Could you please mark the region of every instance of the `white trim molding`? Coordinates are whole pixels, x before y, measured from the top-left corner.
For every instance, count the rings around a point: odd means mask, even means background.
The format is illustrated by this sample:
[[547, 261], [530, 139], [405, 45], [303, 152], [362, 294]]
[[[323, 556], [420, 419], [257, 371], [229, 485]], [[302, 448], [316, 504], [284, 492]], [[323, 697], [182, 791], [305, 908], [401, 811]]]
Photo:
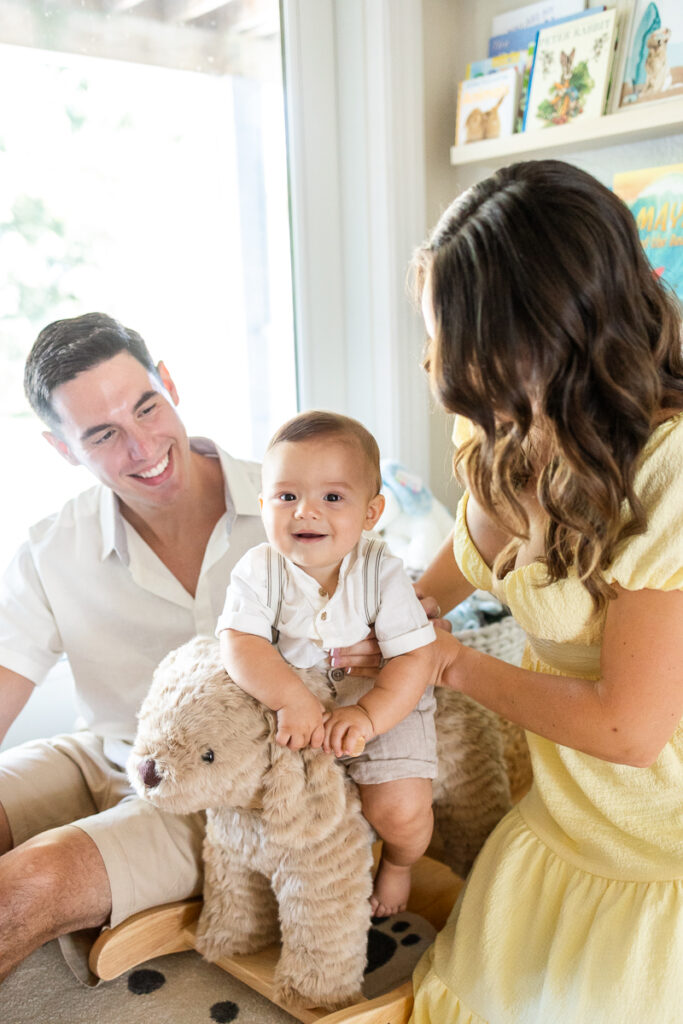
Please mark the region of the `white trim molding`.
[[300, 408], [323, 407], [357, 416], [376, 434], [383, 455], [397, 458], [429, 480], [429, 406], [426, 382], [419, 367], [424, 330], [406, 292], [406, 275], [411, 255], [426, 233], [423, 107], [422, 0], [283, 0], [283, 16], [299, 393]]

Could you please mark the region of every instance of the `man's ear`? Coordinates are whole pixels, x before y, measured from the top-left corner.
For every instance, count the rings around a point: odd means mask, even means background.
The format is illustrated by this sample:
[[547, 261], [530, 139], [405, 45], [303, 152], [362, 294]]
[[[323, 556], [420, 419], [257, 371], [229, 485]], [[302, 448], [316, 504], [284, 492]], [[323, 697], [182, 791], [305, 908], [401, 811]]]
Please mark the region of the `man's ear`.
[[49, 431], [45, 431], [41, 434], [49, 444], [58, 451], [63, 458], [72, 465], [80, 465], [79, 461], [72, 452], [67, 443], [56, 435]]
[[169, 394], [173, 402], [176, 407], [179, 403], [179, 398], [178, 393], [172, 378], [163, 361], [159, 361], [157, 364], [157, 371], [163, 385], [166, 390]]
[[371, 529], [376, 525], [381, 516], [385, 506], [385, 497], [381, 494], [377, 494], [370, 502], [367, 508], [364, 529]]

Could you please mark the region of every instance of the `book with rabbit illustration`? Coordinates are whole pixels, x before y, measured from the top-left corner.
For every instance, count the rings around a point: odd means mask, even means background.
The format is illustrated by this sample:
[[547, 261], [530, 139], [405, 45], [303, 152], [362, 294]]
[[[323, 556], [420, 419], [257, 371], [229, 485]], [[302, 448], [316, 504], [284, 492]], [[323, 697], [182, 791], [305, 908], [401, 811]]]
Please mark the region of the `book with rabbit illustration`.
[[525, 113], [524, 132], [538, 131], [547, 127], [601, 116], [604, 111], [616, 38], [616, 9], [587, 13], [581, 18], [539, 30]]
[[626, 39], [617, 75], [618, 83], [615, 106], [624, 107], [683, 95], [683, 3], [679, 0], [635, 0], [626, 32]]
[[683, 302], [683, 164], [679, 163], [625, 172], [615, 173], [613, 181], [613, 190], [630, 208], [636, 221], [643, 247], [656, 273], [676, 292], [679, 300]]
[[478, 77], [462, 81], [459, 85], [456, 122], [456, 146], [485, 139], [500, 138], [513, 133], [518, 106], [519, 84], [519, 74], [516, 67], [513, 66]]

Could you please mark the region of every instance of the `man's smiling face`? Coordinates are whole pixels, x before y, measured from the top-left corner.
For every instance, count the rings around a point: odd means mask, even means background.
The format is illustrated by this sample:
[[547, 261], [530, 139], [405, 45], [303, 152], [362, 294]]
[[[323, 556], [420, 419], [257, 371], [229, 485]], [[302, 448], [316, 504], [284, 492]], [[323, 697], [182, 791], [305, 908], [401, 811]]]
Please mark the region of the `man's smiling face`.
[[55, 389], [52, 396], [52, 404], [59, 421], [55, 429], [45, 434], [48, 441], [71, 463], [85, 466], [99, 481], [112, 489], [126, 506], [143, 514], [147, 507], [161, 508], [173, 502], [189, 483], [190, 449], [186, 431], [175, 409], [178, 400], [173, 381], [160, 363], [160, 378], [150, 372], [128, 352], [123, 351], [85, 371]]

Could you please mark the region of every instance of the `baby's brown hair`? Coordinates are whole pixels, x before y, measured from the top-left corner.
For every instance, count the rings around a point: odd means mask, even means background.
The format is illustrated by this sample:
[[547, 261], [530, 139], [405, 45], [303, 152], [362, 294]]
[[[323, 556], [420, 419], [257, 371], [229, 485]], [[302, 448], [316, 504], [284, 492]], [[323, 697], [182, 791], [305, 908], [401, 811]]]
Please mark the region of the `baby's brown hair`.
[[325, 437], [333, 438], [353, 445], [360, 450], [367, 464], [374, 491], [373, 496], [379, 493], [382, 485], [379, 447], [373, 435], [358, 421], [348, 416], [321, 410], [308, 410], [290, 419], [279, 428], [269, 442], [266, 452], [283, 442], [296, 442], [319, 439]]

